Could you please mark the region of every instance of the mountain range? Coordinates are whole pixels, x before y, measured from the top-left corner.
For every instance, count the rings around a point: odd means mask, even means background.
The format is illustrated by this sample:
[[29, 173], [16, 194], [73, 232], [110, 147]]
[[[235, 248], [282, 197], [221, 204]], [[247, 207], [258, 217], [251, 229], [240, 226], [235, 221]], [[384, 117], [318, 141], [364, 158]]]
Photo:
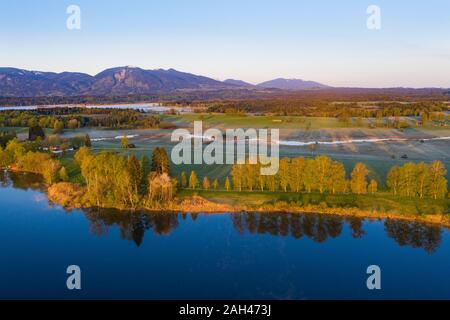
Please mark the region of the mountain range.
[[255, 85], [239, 80], [229, 79], [222, 82], [208, 77], [182, 72], [172, 69], [166, 70], [162, 69], [150, 70], [127, 66], [108, 69], [101, 72], [94, 76], [83, 73], [71, 72], [64, 72], [60, 73], [33, 71], [13, 68], [0, 68], [0, 96], [7, 97], [67, 96], [96, 95], [100, 96], [162, 93], [180, 90], [204, 90], [265, 89], [298, 90], [327, 88], [328, 86], [312, 81], [305, 81], [297, 79], [276, 79]]

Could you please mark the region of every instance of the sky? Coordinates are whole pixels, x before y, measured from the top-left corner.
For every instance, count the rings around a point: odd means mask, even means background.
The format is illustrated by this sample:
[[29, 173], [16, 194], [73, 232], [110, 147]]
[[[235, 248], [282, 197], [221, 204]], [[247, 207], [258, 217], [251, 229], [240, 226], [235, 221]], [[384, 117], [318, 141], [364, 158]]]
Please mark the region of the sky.
[[[257, 83], [279, 77], [312, 80], [335, 86], [370, 87], [450, 87], [450, 0], [369, 0], [188, 0], [0, 0], [0, 66], [53, 72], [71, 71], [84, 72], [92, 75], [111, 67], [130, 65], [147, 69], [172, 68], [221, 80], [231, 78]], [[66, 12], [68, 5], [77, 5], [80, 9], [80, 29], [68, 30], [66, 22], [70, 15]], [[367, 27], [368, 14], [367, 9], [371, 4], [380, 7], [381, 28], [374, 30]]]

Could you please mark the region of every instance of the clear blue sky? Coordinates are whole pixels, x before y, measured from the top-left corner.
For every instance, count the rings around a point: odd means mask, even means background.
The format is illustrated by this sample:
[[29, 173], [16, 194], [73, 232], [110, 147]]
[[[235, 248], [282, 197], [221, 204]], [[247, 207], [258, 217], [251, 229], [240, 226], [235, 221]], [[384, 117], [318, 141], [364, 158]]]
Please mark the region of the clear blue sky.
[[[336, 86], [390, 87], [395, 86], [428, 87], [450, 87], [450, 0], [369, 0], [307, 0], [126, 0], [0, 0], [0, 65], [43, 71], [79, 71], [93, 74], [113, 66], [133, 65], [147, 69], [171, 68], [212, 77], [216, 79], [236, 78], [255, 83], [279, 77], [313, 80]], [[76, 3], [81, 9], [81, 30], [69, 31], [66, 27], [66, 7]], [[366, 29], [367, 7], [373, 3], [381, 8], [382, 28], [377, 31]]]

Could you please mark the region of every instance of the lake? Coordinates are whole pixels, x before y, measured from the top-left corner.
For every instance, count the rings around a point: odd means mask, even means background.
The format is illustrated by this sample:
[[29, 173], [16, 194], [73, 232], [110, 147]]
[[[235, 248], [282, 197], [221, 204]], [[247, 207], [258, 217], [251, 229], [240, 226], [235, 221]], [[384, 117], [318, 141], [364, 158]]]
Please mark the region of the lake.
[[40, 109], [65, 107], [72, 108], [78, 108], [83, 107], [93, 109], [120, 109], [127, 110], [125, 109], [139, 110], [145, 112], [164, 113], [169, 111], [175, 109], [180, 113], [191, 113], [192, 109], [188, 107], [173, 107], [163, 106], [159, 103], [144, 103], [142, 104], [124, 104], [102, 105], [79, 105], [75, 104], [69, 105], [56, 105], [26, 106], [0, 106], [0, 111], [9, 111], [13, 110], [20, 111], [31, 111]]
[[[209, 215], [202, 214], [132, 213], [109, 210], [65, 210], [49, 203], [38, 177], [28, 174], [0, 172], [0, 179], [0, 299], [38, 298], [75, 299], [105, 298], [120, 299], [331, 299], [450, 298], [450, 234], [447, 229], [410, 222], [366, 220], [310, 214], [246, 214], [242, 213]], [[81, 268], [82, 290], [69, 291], [66, 287], [66, 267], [77, 264]], [[369, 265], [378, 265], [381, 269], [381, 290], [369, 291], [366, 285], [367, 275], [366, 270]]]

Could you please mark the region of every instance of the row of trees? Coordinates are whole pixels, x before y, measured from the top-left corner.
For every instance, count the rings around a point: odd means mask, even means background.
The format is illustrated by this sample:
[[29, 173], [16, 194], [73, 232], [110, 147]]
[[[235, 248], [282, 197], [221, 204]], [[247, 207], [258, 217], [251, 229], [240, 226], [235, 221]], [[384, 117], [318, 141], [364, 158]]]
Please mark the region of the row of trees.
[[[347, 192], [350, 188], [352, 192], [359, 194], [365, 193], [369, 190], [376, 192], [376, 182], [372, 180], [368, 189], [367, 176], [369, 171], [363, 164], [358, 163], [352, 173], [352, 177], [351, 181], [346, 181], [346, 173], [343, 164], [326, 156], [319, 156], [313, 159], [308, 159], [301, 157], [291, 159], [287, 158], [280, 160], [279, 172], [275, 175], [265, 176], [260, 174], [260, 165], [243, 164], [233, 165], [231, 172], [231, 180], [228, 176], [224, 182], [223, 188], [229, 190], [232, 188], [237, 191], [254, 191], [254, 190], [275, 192], [276, 191], [309, 192], [330, 193], [334, 194]], [[187, 182], [185, 172], [182, 173], [180, 187], [198, 188], [200, 183], [194, 170], [190, 176]], [[209, 181], [209, 177], [205, 177], [201, 185], [205, 190], [211, 188], [218, 189], [219, 183], [217, 179], [213, 180], [212, 185]]]
[[[378, 184], [375, 179], [368, 180], [369, 170], [363, 163], [357, 163], [354, 167], [348, 180], [346, 171], [343, 164], [326, 156], [319, 156], [313, 159], [308, 159], [301, 157], [291, 159], [285, 158], [281, 160], [278, 173], [272, 176], [264, 176], [260, 174], [260, 165], [243, 164], [233, 165], [230, 176], [224, 180], [222, 189], [241, 191], [260, 191], [305, 192], [309, 193], [313, 192], [334, 194], [343, 193], [365, 194], [369, 193], [373, 194], [378, 191]], [[441, 161], [435, 161], [430, 164], [420, 163], [408, 163], [401, 167], [393, 167], [390, 171], [386, 183], [394, 195], [413, 197], [431, 197], [435, 199], [444, 198], [447, 194], [448, 183], [445, 177], [446, 173], [445, 167]], [[188, 179], [185, 172], [181, 173], [179, 185], [183, 188], [198, 189], [219, 189], [220, 187], [218, 179], [210, 180], [207, 176], [200, 181], [195, 171], [192, 171]]]
[[[345, 103], [337, 103], [325, 100], [290, 98], [279, 99], [224, 101], [214, 102], [207, 105], [209, 112], [231, 113], [235, 114], [250, 113], [260, 113], [265, 114], [270, 113], [280, 115], [291, 115], [311, 117], [359, 118], [384, 118], [389, 117], [412, 116], [418, 117], [424, 115], [433, 119], [442, 117], [443, 112], [447, 110], [447, 106], [443, 102], [425, 101], [410, 103], [391, 102], [373, 103], [370, 105], [363, 105], [357, 102]], [[204, 106], [206, 103], [196, 103], [200, 106]]]
[[448, 183], [446, 177], [446, 170], [444, 164], [440, 161], [435, 161], [429, 164], [423, 163], [407, 163], [401, 167], [397, 166], [393, 167], [388, 174], [387, 180], [387, 184], [394, 195], [398, 195], [410, 197], [421, 197], [419, 198], [430, 197], [436, 199], [443, 198], [447, 195]]
[[54, 133], [60, 133], [64, 129], [76, 129], [82, 127], [96, 127], [121, 128], [158, 128], [161, 122], [158, 116], [147, 114], [138, 110], [130, 109], [96, 108], [45, 108], [34, 110], [8, 110], [0, 112], [0, 126], [9, 127], [30, 127], [39, 126], [43, 128], [53, 129]]

